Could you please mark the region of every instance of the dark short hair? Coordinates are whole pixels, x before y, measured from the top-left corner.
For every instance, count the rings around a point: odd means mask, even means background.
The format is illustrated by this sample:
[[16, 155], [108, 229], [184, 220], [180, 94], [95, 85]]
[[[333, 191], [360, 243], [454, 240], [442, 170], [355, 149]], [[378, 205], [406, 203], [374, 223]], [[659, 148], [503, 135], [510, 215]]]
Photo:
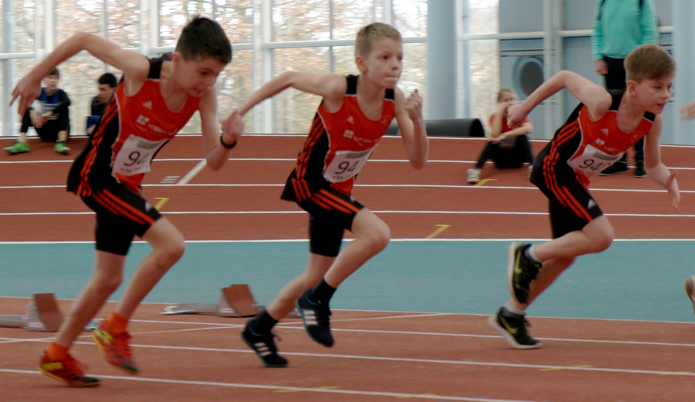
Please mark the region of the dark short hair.
[[216, 59], [226, 64], [230, 63], [232, 59], [232, 48], [230, 42], [221, 26], [216, 22], [208, 18], [196, 15], [184, 28], [178, 40], [175, 51], [179, 52], [187, 62], [194, 59], [198, 60], [209, 57]]
[[114, 74], [110, 73], [107, 72], [100, 76], [98, 80], [98, 84], [102, 85], [104, 84], [108, 85], [112, 88], [116, 87], [117, 85], [117, 79]]
[[47, 76], [51, 76], [54, 75], [60, 77], [59, 69], [55, 68], [51, 70]]

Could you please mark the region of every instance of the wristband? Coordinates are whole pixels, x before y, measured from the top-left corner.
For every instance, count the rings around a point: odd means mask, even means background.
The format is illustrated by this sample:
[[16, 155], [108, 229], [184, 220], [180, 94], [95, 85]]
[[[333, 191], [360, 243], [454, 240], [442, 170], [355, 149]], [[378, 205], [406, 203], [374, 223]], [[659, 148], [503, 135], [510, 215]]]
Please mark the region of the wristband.
[[231, 144], [229, 144], [225, 143], [222, 135], [220, 135], [220, 142], [223, 147], [227, 149], [231, 149], [235, 147], [237, 145], [237, 141], [236, 140]]

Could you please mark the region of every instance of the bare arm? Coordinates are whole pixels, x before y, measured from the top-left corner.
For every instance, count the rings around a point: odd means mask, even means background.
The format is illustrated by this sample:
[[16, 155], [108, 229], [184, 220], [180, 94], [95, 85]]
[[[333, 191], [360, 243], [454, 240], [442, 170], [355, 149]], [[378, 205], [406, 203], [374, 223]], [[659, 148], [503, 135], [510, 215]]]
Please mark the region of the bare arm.
[[318, 75], [305, 73], [297, 71], [286, 71], [269, 81], [255, 92], [237, 108], [237, 112], [242, 116], [260, 102], [277, 94], [290, 87], [320, 96], [329, 101], [334, 100], [338, 100], [342, 101], [346, 88], [346, 81], [343, 76], [336, 74], [328, 74]]
[[503, 133], [497, 137], [491, 140], [495, 142], [498, 142], [504, 139], [528, 134], [533, 131], [533, 127], [530, 122], [526, 122], [521, 124], [521, 126], [511, 130]]
[[502, 124], [503, 114], [500, 108], [503, 105], [499, 105], [498, 108], [492, 118], [491, 127], [491, 132], [490, 134], [491, 138], [497, 138], [502, 132]]
[[99, 59], [123, 71], [125, 75], [127, 89], [129, 93], [137, 92], [146, 78], [149, 70], [149, 63], [145, 57], [135, 52], [124, 50], [113, 43], [99, 36], [82, 32], [74, 35], [62, 43], [20, 80], [12, 92], [10, 107], [18, 97], [19, 99], [18, 110], [24, 111], [40, 94], [40, 81], [55, 67], [84, 49]]
[[609, 93], [603, 88], [593, 83], [589, 80], [573, 72], [564, 70], [559, 72], [545, 82], [520, 104], [509, 107], [508, 117], [509, 127], [517, 127], [536, 106], [546, 99], [562, 89], [565, 88], [582, 103], [587, 107], [591, 120], [595, 121], [601, 118], [611, 106], [612, 99]]
[[[207, 166], [214, 171], [219, 170], [225, 163], [229, 157], [231, 149], [222, 146], [216, 116], [217, 108], [217, 104], [216, 100], [217, 96], [215, 87], [213, 86], [203, 95], [198, 109], [201, 120], [201, 128], [205, 155]], [[240, 130], [226, 133], [226, 138], [223, 138], [224, 142], [229, 145], [236, 144], [238, 138], [243, 130], [243, 124]]]
[[402, 138], [411, 166], [419, 170], [425, 167], [428, 157], [429, 147], [424, 120], [422, 113], [422, 99], [417, 90], [413, 91], [407, 99], [400, 89], [396, 87], [395, 96], [396, 118]]
[[661, 161], [660, 156], [660, 140], [662, 124], [662, 115], [657, 115], [650, 131], [645, 137], [644, 148], [645, 169], [649, 177], [668, 191], [673, 207], [677, 209], [680, 197], [678, 184], [675, 178], [675, 172], [671, 172]]

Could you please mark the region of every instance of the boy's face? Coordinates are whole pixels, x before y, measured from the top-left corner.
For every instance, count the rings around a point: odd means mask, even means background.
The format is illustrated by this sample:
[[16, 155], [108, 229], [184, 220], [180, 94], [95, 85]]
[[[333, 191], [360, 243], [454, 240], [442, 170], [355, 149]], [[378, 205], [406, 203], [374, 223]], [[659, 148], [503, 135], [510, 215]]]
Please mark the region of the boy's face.
[[658, 79], [644, 79], [640, 82], [628, 81], [633, 84], [635, 94], [637, 98], [644, 107], [646, 111], [656, 114], [661, 114], [672, 96], [672, 86], [675, 73]]
[[403, 49], [402, 42], [394, 40], [387, 37], [377, 39], [373, 42], [371, 51], [367, 57], [358, 56], [356, 60], [357, 65], [362, 74], [383, 87], [390, 89], [395, 88], [400, 78], [402, 71]]
[[215, 84], [217, 78], [226, 66], [226, 64], [212, 57], [207, 57], [200, 59], [192, 59], [186, 62], [179, 53], [174, 53], [174, 63], [177, 70], [175, 74], [175, 79], [191, 96], [200, 97], [211, 87]]
[[102, 104], [106, 104], [110, 99], [115, 89], [108, 84], [99, 84], [98, 87], [98, 92], [99, 90], [98, 96], [99, 102]]
[[44, 78], [43, 83], [47, 90], [51, 92], [55, 91], [57, 88], [59, 77], [58, 75], [49, 75]]

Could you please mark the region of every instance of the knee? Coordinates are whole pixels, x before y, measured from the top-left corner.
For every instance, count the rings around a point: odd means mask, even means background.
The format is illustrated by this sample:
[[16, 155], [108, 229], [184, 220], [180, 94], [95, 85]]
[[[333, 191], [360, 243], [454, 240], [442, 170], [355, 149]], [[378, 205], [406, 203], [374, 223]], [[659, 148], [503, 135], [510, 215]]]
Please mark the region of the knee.
[[165, 266], [166, 268], [170, 267], [180, 260], [184, 254], [186, 250], [186, 245], [182, 238], [177, 240], [169, 242], [168, 244], [163, 247], [160, 253], [160, 261], [162, 262], [162, 266]]
[[391, 234], [390, 229], [385, 223], [371, 232], [367, 239], [371, 250], [373, 254], [377, 254], [386, 248], [389, 243], [391, 238]]
[[592, 252], [598, 253], [603, 251], [607, 249], [611, 246], [614, 239], [613, 233], [603, 233], [602, 235], [595, 237], [592, 241]]
[[100, 294], [111, 294], [116, 291], [122, 282], [123, 278], [122, 272], [121, 272], [110, 275], [106, 276], [106, 275], [95, 278], [94, 284], [96, 291]]

